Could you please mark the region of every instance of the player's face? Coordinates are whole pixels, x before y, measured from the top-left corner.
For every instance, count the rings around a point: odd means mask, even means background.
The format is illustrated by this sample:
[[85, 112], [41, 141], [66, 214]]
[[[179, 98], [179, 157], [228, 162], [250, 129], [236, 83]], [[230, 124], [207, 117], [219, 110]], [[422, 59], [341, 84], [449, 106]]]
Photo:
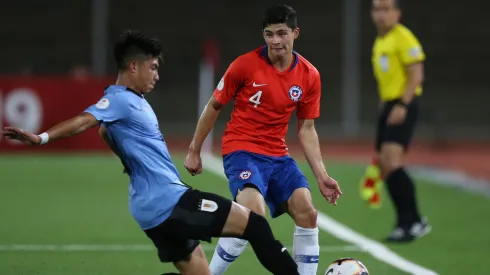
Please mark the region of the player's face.
[[159, 67], [159, 63], [158, 58], [150, 58], [139, 62], [136, 68], [136, 74], [135, 74], [140, 90], [145, 93], [149, 93], [154, 87], [156, 83], [159, 79], [158, 69]]
[[294, 40], [298, 37], [299, 33], [299, 28], [292, 29], [285, 24], [273, 24], [266, 27], [263, 31], [263, 35], [266, 43], [272, 55], [277, 58], [283, 57], [291, 53], [293, 49]]
[[373, 0], [372, 4], [371, 15], [374, 23], [378, 29], [385, 29], [393, 27], [394, 25], [398, 23], [401, 14], [399, 9], [395, 6], [394, 0]]

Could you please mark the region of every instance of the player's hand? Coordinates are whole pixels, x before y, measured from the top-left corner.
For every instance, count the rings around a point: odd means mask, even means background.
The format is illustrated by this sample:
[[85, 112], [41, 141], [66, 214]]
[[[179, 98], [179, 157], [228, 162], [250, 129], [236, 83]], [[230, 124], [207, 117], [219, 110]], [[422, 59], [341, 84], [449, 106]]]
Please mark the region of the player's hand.
[[407, 113], [407, 109], [406, 107], [402, 105], [396, 104], [392, 109], [390, 113], [387, 121], [388, 125], [398, 125], [403, 123], [405, 119]]
[[39, 145], [41, 142], [41, 137], [35, 134], [28, 132], [25, 131], [21, 129], [13, 127], [5, 127], [2, 132], [0, 132], [2, 136], [6, 137], [8, 139], [17, 140], [27, 145]]
[[328, 176], [324, 177], [326, 178], [320, 179], [318, 181], [319, 187], [322, 194], [327, 200], [330, 204], [337, 205], [337, 201], [343, 193], [342, 192], [336, 180]]
[[201, 173], [202, 173], [202, 159], [201, 161], [200, 153], [192, 152], [188, 152], [188, 153], [185, 159], [184, 165], [188, 172], [193, 176], [197, 175]]

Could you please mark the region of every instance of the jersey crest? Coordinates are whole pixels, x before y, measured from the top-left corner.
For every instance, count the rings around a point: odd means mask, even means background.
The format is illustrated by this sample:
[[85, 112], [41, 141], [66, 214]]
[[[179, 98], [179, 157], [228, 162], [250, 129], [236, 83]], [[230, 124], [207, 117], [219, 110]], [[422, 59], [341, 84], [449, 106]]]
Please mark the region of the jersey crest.
[[384, 54], [379, 57], [379, 65], [381, 69], [383, 72], [387, 72], [389, 69], [389, 57], [386, 55]]
[[294, 101], [299, 101], [302, 96], [303, 92], [300, 86], [295, 85], [290, 88], [288, 92], [289, 94], [290, 99]]
[[244, 170], [246, 171], [242, 171], [239, 176], [241, 178], [239, 179], [245, 180], [249, 179], [252, 174], [252, 172], [248, 170]]

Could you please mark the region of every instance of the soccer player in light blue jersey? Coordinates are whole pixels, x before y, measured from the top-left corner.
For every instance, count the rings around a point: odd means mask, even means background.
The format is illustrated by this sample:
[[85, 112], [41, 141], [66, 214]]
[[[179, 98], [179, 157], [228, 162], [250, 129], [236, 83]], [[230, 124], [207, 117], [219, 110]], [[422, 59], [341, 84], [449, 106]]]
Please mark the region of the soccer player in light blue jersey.
[[161, 45], [157, 39], [136, 31], [125, 31], [114, 47], [114, 53], [118, 69], [118, 78], [115, 85], [109, 86], [100, 100], [77, 116], [59, 123], [42, 134], [38, 135], [13, 127], [4, 127], [2, 134], [8, 138], [18, 140], [28, 145], [40, 145], [79, 134], [92, 127], [100, 126], [99, 132], [112, 150], [120, 159], [130, 179], [129, 188], [129, 207], [133, 217], [140, 227], [153, 242], [158, 251], [160, 261], [173, 263], [182, 274], [210, 274], [208, 263], [201, 246], [199, 240], [210, 242], [212, 237], [235, 237], [249, 240], [259, 260], [265, 268], [274, 274], [298, 274], [296, 264], [284, 247], [274, 236], [266, 219], [244, 207], [218, 195], [199, 191], [183, 183], [172, 161], [159, 127], [157, 118], [145, 97], [154, 87], [159, 78], [158, 71], [161, 54]]

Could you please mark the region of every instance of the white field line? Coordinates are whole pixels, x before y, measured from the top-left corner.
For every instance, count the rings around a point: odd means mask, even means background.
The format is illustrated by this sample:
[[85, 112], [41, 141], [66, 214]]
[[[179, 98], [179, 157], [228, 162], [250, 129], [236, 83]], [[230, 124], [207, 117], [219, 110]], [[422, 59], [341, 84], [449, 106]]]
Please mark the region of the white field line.
[[[338, 238], [359, 247], [370, 254], [375, 258], [398, 269], [414, 275], [437, 275], [436, 272], [423, 267], [400, 256], [382, 244], [374, 240], [368, 238], [356, 232], [350, 228], [340, 223], [323, 213], [318, 212], [318, 218], [317, 223], [318, 227]], [[210, 154], [207, 154], [202, 156], [204, 168], [213, 173], [219, 176], [226, 178], [221, 159]]]
[[[69, 252], [86, 251], [99, 251], [103, 252], [108, 251], [118, 251], [122, 252], [129, 251], [157, 251], [153, 245], [145, 244], [4, 244], [0, 244], [0, 252], [21, 252], [36, 251], [40, 252], [49, 251], [65, 251]], [[361, 251], [361, 249], [354, 245], [339, 245], [337, 246], [321, 246], [320, 249], [323, 252], [334, 252], [357, 251]], [[204, 251], [214, 251], [216, 245], [206, 244], [202, 244]], [[246, 252], [253, 252], [249, 245], [247, 247]], [[288, 251], [292, 249], [292, 247], [287, 247]]]

